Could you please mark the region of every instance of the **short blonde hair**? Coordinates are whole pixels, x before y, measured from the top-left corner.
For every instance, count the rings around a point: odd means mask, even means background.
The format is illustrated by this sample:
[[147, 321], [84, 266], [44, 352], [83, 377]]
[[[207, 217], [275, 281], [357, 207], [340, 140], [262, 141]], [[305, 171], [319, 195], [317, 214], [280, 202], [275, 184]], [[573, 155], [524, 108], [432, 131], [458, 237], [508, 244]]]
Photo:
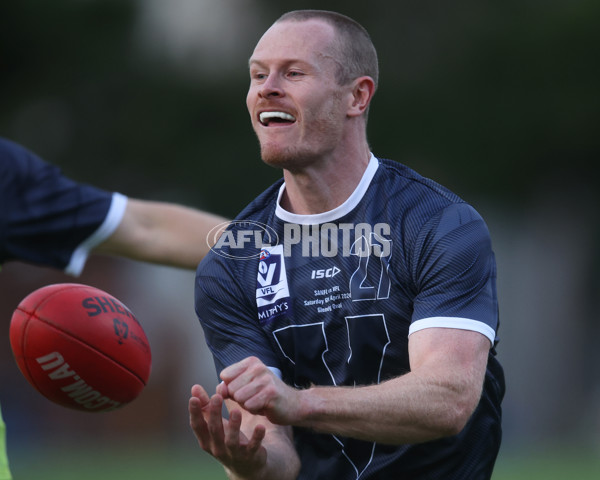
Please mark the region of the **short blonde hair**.
[[286, 21], [295, 21], [299, 22], [314, 19], [320, 19], [333, 26], [337, 34], [337, 43], [334, 47], [337, 51], [338, 56], [337, 60], [336, 81], [341, 85], [345, 85], [357, 78], [363, 76], [371, 76], [377, 88], [379, 76], [378, 58], [376, 50], [366, 29], [356, 21], [340, 13], [323, 10], [295, 10], [283, 14], [275, 23]]

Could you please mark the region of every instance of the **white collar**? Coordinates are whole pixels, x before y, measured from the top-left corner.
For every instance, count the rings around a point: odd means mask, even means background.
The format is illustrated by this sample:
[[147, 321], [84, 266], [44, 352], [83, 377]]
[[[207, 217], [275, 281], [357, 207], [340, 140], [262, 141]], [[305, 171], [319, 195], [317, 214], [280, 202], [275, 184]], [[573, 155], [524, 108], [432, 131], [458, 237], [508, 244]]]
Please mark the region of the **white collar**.
[[290, 213], [281, 206], [281, 200], [285, 187], [285, 182], [280, 186], [276, 208], [276, 216], [285, 222], [304, 225], [315, 225], [334, 221], [342, 217], [347, 214], [355, 208], [364, 196], [378, 168], [379, 163], [376, 157], [371, 153], [369, 163], [358, 185], [351, 195], [347, 198], [345, 202], [332, 210], [316, 214], [311, 214], [305, 215]]

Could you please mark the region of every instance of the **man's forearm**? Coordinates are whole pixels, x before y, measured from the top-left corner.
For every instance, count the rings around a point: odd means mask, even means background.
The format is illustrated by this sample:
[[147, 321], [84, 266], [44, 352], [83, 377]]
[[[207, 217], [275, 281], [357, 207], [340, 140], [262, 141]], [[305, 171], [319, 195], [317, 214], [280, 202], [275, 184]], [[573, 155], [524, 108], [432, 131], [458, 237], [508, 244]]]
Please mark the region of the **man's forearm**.
[[328, 433], [381, 443], [392, 444], [418, 443], [456, 434], [463, 428], [474, 408], [474, 402], [469, 399], [473, 395], [466, 394], [454, 384], [442, 379], [434, 380], [430, 378], [424, 379], [412, 373], [403, 376], [378, 385], [362, 387], [315, 387], [301, 392], [302, 418], [297, 424], [322, 433]]

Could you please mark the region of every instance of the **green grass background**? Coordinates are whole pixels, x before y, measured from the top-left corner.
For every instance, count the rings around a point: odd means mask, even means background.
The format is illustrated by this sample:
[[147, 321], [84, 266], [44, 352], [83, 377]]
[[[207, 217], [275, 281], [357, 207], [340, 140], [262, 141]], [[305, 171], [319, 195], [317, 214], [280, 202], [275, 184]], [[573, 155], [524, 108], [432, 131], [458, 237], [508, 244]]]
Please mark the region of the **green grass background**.
[[[46, 448], [29, 452], [22, 450], [11, 459], [14, 480], [163, 480], [222, 480], [226, 479], [221, 467], [216, 461], [198, 449], [180, 448], [139, 447], [135, 445], [127, 445], [95, 451], [76, 449], [54, 445]], [[583, 452], [576, 449], [567, 451], [563, 448], [554, 447], [545, 450], [541, 449], [534, 452], [522, 452], [501, 453], [492, 480], [600, 480], [600, 452]]]

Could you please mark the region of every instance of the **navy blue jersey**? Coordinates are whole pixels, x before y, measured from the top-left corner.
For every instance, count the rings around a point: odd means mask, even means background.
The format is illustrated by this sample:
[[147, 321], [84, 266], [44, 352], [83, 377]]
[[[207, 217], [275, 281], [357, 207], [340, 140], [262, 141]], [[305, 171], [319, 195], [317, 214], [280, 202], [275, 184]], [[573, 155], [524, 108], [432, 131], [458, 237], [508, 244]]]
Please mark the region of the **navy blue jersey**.
[[72, 181], [62, 175], [60, 169], [43, 161], [38, 157], [16, 143], [0, 138], [0, 265], [7, 260], [17, 260], [54, 267], [74, 275], [80, 273], [91, 250], [113, 233], [120, 222], [125, 209], [126, 197]]
[[[339, 208], [317, 215], [296, 215], [282, 209], [279, 200], [285, 187], [280, 181], [264, 192], [239, 215], [198, 268], [195, 295], [196, 308], [218, 371], [253, 354], [293, 386], [304, 389], [312, 384], [347, 386], [375, 384], [409, 372], [408, 337], [414, 331], [435, 326], [478, 331], [495, 344], [498, 325], [495, 261], [488, 230], [480, 214], [453, 193], [397, 162], [373, 158], [354, 193]], [[458, 436], [420, 444], [396, 446], [384, 445], [294, 428], [294, 439], [302, 462], [301, 479], [479, 479], [489, 478], [501, 442], [500, 405], [504, 390], [503, 372], [491, 349], [482, 399], [470, 421]]]

